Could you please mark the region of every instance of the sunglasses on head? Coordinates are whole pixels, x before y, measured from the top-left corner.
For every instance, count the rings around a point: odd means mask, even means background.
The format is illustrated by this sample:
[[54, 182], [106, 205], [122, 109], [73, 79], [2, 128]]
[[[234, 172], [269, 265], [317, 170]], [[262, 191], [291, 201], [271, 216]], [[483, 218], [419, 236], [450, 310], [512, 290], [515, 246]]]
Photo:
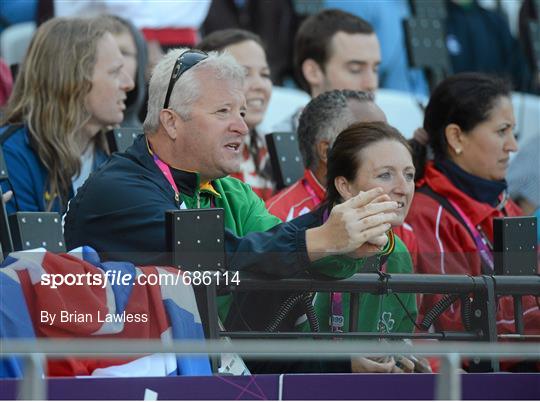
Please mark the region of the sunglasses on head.
[[169, 83], [166, 95], [164, 104], [163, 109], [167, 109], [169, 105], [170, 97], [175, 84], [182, 74], [200, 62], [208, 57], [208, 54], [202, 51], [196, 50], [188, 50], [181, 54], [175, 62]]

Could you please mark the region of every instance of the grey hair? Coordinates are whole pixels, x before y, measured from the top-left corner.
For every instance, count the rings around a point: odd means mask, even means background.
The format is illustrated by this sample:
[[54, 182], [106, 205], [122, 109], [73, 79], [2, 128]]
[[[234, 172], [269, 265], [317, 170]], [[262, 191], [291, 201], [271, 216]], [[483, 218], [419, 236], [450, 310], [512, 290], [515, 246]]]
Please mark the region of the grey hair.
[[[202, 70], [210, 70], [214, 72], [216, 79], [237, 82], [242, 88], [244, 83], [245, 71], [243, 67], [237, 63], [233, 57], [225, 53], [212, 52], [208, 52], [208, 57], [195, 65], [184, 73], [175, 84], [169, 102], [170, 108], [177, 112], [183, 120], [189, 120], [191, 116], [191, 105], [201, 96], [201, 82], [195, 73]], [[159, 114], [163, 107], [166, 94], [174, 65], [179, 56], [190, 49], [186, 48], [171, 49], [154, 68], [149, 85], [149, 94], [147, 115], [143, 124], [145, 134], [157, 132], [160, 123]]]
[[321, 94], [309, 102], [301, 114], [297, 131], [299, 146], [306, 168], [311, 169], [315, 169], [319, 161], [316, 150], [317, 144], [322, 140], [328, 140], [333, 143], [338, 134], [355, 122], [355, 118], [349, 107], [349, 101], [353, 100], [360, 102], [373, 102], [374, 98], [373, 94], [367, 92], [348, 90], [333, 90]]

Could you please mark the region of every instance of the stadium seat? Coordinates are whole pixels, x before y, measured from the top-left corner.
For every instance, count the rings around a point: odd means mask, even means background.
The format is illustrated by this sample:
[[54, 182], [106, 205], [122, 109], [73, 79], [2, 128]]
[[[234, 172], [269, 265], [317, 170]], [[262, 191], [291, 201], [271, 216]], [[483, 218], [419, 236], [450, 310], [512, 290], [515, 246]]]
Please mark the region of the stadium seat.
[[33, 34], [36, 29], [36, 24], [33, 22], [26, 22], [24, 23], [15, 24], [5, 29], [0, 36], [0, 57], [2, 57], [8, 66], [21, 63], [24, 58]]
[[413, 96], [405, 92], [387, 89], [379, 89], [376, 93], [376, 103], [383, 111], [387, 117], [388, 123], [396, 128], [408, 139], [412, 138], [414, 131], [423, 124], [423, 118], [424, 114], [420, 104], [424, 105], [427, 104], [427, 99]]
[[293, 114], [300, 108], [306, 105], [310, 100], [310, 96], [305, 92], [298, 89], [274, 86], [268, 108], [264, 118], [257, 128], [257, 131], [261, 134], [265, 134], [271, 132], [274, 126]]
[[523, 144], [530, 138], [534, 136], [540, 136], [540, 96], [531, 95], [519, 92], [512, 92], [512, 100], [516, 122], [516, 127], [515, 132], [518, 133], [518, 144]]

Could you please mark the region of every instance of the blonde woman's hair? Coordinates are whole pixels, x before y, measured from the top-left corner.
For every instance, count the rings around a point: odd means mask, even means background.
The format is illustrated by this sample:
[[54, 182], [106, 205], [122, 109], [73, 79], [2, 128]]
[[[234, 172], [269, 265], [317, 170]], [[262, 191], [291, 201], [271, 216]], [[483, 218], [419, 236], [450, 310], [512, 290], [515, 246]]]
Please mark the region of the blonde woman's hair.
[[99, 24], [113, 35], [118, 35], [122, 34], [127, 33], [131, 35], [131, 31], [127, 22], [120, 17], [110, 14], [102, 14], [95, 17], [99, 22]]
[[[77, 137], [83, 135], [82, 129], [89, 121], [91, 117], [85, 106], [85, 99], [92, 87], [91, 81], [96, 60], [97, 43], [107, 31], [96, 19], [66, 18], [54, 18], [41, 25], [34, 35], [24, 61], [20, 70], [7, 106], [2, 124], [11, 124], [22, 123], [27, 125], [32, 145], [48, 172], [48, 189], [47, 210], [51, 209], [57, 196], [63, 208], [66, 206], [72, 186], [72, 178], [79, 175], [81, 167], [79, 147]], [[108, 149], [104, 131], [94, 137], [94, 145], [108, 153]]]

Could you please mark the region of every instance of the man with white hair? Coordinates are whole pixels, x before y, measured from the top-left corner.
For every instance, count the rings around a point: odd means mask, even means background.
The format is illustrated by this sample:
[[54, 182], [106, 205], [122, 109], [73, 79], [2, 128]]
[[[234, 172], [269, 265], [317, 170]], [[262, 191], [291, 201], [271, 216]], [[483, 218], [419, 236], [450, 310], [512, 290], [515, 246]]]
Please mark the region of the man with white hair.
[[[243, 118], [245, 111], [245, 98], [243, 92], [244, 70], [230, 55], [183, 49], [170, 51], [156, 67], [150, 82], [148, 112], [144, 125], [145, 132], [124, 154], [115, 154], [105, 166], [90, 177], [70, 204], [65, 221], [65, 235], [68, 248], [89, 244], [108, 259], [132, 261], [137, 264], [168, 264], [166, 240], [165, 211], [186, 208], [224, 208], [225, 241], [228, 269], [248, 270], [287, 277], [309, 269], [310, 262], [331, 255], [354, 252], [361, 256], [368, 250], [386, 245], [386, 233], [398, 205], [382, 194], [380, 189], [366, 192], [334, 209], [327, 222], [321, 227], [305, 229], [292, 222], [280, 225], [280, 220], [270, 214], [249, 186], [226, 175], [238, 170], [244, 136], [249, 132]], [[220, 304], [220, 315], [223, 319], [227, 314], [230, 301], [222, 300]]]

